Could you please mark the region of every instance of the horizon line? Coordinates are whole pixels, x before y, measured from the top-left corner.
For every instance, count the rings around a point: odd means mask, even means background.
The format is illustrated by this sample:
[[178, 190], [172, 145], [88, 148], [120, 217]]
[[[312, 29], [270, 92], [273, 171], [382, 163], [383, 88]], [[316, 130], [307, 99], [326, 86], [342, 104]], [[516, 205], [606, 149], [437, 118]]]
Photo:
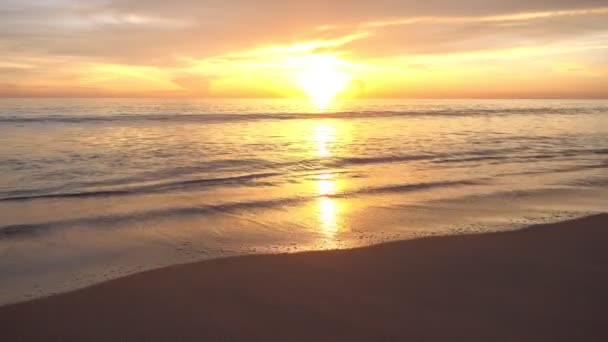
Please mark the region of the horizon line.
[[[298, 97], [205, 97], [177, 96], [4, 96], [0, 95], [0, 99], [170, 99], [193, 100], [308, 100], [308, 98]], [[371, 100], [608, 100], [608, 95], [596, 97], [592, 96], [580, 97], [576, 96], [550, 97], [541, 96], [517, 97], [477, 97], [473, 96], [453, 97], [367, 97], [357, 98], [339, 99], [336, 101]]]

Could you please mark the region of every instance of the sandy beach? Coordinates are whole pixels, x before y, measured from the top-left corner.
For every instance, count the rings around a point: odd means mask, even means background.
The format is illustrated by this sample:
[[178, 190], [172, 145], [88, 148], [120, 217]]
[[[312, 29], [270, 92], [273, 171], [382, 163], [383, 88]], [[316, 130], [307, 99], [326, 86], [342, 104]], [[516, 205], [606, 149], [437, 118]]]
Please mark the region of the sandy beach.
[[608, 0], [567, 1], [371, 1], [187, 0], [165, 1], [119, 0], [0, 0], [0, 283], [0, 342], [39, 341], [287, 341], [608, 342]]
[[608, 215], [604, 214], [561, 223], [534, 226], [520, 231], [417, 239], [351, 250], [228, 258], [170, 267], [138, 274], [72, 292], [0, 308], [0, 338], [4, 341], [52, 340], [93, 341], [139, 340], [152, 341], [355, 341], [403, 340], [418, 341], [606, 341], [608, 337], [605, 320], [608, 303]]

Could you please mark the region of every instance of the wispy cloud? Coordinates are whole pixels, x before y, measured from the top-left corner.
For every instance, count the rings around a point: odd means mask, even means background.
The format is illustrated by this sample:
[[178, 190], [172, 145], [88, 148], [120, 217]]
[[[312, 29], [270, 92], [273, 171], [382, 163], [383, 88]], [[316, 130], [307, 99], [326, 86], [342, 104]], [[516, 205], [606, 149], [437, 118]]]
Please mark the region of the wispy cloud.
[[460, 23], [506, 22], [528, 21], [537, 19], [567, 17], [577, 16], [600, 15], [608, 14], [608, 7], [596, 8], [572, 10], [545, 11], [539, 12], [526, 12], [511, 14], [484, 16], [456, 16], [458, 17], [444, 16], [408, 17], [400, 19], [393, 19], [378, 21], [373, 21], [363, 24], [362, 27], [372, 28], [394, 26], [410, 25], [424, 23], [445, 23], [449, 24]]
[[[329, 55], [344, 61], [344, 70], [365, 82], [370, 95], [418, 96], [433, 89], [451, 96], [472, 92], [500, 94], [502, 88], [515, 88], [519, 74], [531, 75], [523, 88], [532, 95], [556, 81], [577, 85], [576, 94], [587, 91], [595, 97], [608, 78], [608, 8], [605, 0], [579, 0], [450, 1], [446, 0], [406, 1], [383, 0], [330, 2], [323, 0], [292, 2], [273, 0], [172, 0], [4, 0], [0, 5], [0, 84], [0, 95], [31, 94], [65, 94], [125, 96], [163, 95], [174, 96], [284, 96], [293, 90], [288, 78], [299, 59], [311, 54]], [[474, 86], [483, 76], [501, 78], [484, 88]]]

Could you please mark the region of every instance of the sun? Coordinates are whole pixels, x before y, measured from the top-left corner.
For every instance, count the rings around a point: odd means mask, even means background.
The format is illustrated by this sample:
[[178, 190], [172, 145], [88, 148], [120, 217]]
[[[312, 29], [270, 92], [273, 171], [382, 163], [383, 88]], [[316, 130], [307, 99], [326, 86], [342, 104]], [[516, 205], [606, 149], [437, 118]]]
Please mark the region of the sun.
[[345, 63], [332, 55], [311, 55], [303, 58], [300, 71], [297, 75], [297, 82], [310, 98], [317, 109], [322, 110], [327, 108], [335, 97], [346, 88], [348, 84], [351, 80], [350, 76], [340, 71], [340, 66]]

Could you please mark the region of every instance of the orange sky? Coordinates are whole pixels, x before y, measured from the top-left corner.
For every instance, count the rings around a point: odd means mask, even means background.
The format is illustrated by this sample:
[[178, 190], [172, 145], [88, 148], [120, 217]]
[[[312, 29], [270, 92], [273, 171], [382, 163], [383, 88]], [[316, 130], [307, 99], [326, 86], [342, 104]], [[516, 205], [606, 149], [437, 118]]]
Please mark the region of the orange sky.
[[393, 97], [450, 98], [466, 97], [577, 98], [608, 98], [608, 3], [604, 0], [453, 1], [441, 0], [411, 1], [384, 0], [366, 1], [333, 1], [310, 0], [305, 2], [270, 0], [147, 1], [129, 0], [3, 0], [0, 4], [0, 96], [102, 96], [139, 97], [164, 96], [187, 97], [302, 97], [318, 84], [343, 90], [339, 96], [375, 98]]

